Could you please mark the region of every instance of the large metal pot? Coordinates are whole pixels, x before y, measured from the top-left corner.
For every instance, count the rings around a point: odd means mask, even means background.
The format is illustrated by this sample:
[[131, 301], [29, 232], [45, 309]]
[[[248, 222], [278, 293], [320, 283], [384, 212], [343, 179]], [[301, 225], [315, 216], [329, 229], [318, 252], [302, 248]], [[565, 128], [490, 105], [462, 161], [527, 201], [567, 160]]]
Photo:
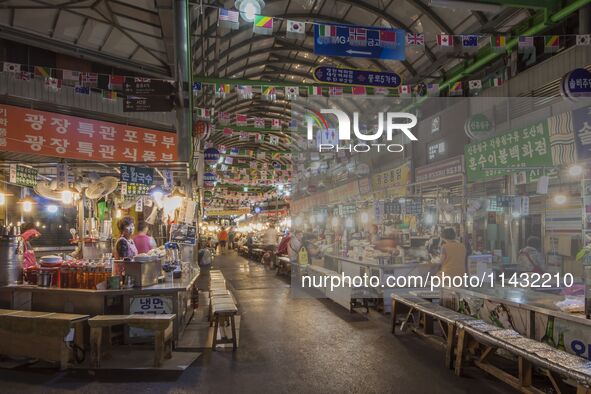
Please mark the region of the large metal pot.
[[15, 236], [0, 236], [0, 286], [14, 284], [22, 284], [22, 273], [23, 255], [24, 247], [22, 238]]

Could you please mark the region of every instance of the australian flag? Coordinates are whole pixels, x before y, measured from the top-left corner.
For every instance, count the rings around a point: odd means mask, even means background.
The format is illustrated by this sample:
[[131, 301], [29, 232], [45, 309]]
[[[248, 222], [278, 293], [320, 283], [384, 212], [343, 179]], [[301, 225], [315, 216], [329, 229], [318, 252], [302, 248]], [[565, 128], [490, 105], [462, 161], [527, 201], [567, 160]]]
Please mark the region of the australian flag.
[[463, 35], [462, 38], [462, 43], [463, 47], [477, 47], [478, 45], [478, 36], [476, 35]]

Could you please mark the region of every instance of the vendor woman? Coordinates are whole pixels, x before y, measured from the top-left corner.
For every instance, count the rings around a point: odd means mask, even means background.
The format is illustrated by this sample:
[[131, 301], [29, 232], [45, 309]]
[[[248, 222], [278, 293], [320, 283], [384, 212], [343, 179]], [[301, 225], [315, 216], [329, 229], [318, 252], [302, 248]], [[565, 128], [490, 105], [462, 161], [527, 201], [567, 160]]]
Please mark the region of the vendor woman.
[[138, 254], [137, 249], [131, 237], [134, 232], [134, 219], [128, 216], [119, 220], [118, 224], [118, 228], [120, 232], [120, 237], [117, 242], [115, 246], [114, 255], [116, 259], [132, 258]]
[[456, 240], [456, 231], [450, 227], [442, 230], [441, 235], [441, 239], [442, 239], [440, 251], [441, 257], [441, 268], [439, 274], [444, 274], [451, 277], [458, 276], [462, 276], [466, 271], [465, 265], [466, 257], [466, 249], [464, 245]]

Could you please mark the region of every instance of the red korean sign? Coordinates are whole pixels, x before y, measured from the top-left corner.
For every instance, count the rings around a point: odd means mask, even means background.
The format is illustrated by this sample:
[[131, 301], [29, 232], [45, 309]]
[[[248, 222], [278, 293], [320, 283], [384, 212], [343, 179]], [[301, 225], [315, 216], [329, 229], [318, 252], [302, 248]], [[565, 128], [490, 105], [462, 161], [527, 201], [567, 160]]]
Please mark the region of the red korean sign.
[[160, 131], [42, 111], [0, 104], [0, 150], [42, 155], [63, 158], [109, 162], [173, 162], [178, 160], [176, 144], [176, 134]]

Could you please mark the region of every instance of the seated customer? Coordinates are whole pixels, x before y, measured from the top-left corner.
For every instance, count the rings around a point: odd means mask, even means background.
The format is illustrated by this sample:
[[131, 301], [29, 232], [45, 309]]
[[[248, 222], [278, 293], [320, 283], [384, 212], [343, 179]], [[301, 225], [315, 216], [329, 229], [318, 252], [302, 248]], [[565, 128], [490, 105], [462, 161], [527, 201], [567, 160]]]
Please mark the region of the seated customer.
[[466, 271], [465, 263], [466, 261], [466, 249], [464, 245], [456, 240], [456, 231], [452, 228], [445, 228], [441, 233], [442, 243], [440, 249], [441, 263], [441, 267], [439, 274], [444, 274], [450, 277], [459, 276], [463, 276]]

